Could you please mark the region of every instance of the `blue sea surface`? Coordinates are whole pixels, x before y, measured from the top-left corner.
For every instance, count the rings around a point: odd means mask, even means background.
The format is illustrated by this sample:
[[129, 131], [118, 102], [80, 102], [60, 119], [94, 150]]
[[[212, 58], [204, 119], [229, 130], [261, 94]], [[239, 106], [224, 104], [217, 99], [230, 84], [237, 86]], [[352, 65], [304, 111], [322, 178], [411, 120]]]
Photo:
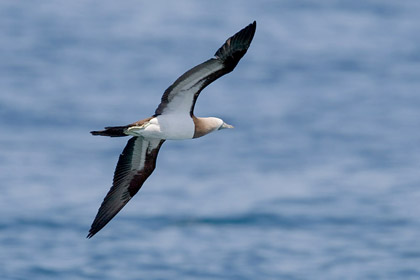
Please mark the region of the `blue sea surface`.
[[[367, 0], [347, 1], [331, 0], [237, 1], [97, 1], [93, 0], [21, 1], [3, 0], [0, 4], [0, 279], [414, 279], [420, 278], [420, 1]], [[128, 138], [93, 137], [88, 132], [107, 126], [127, 124], [152, 115], [165, 89], [186, 70], [210, 58], [225, 40], [253, 20], [257, 20], [257, 32], [249, 50], [233, 72], [216, 81], [202, 92], [195, 109], [197, 116], [217, 116], [234, 125], [236, 129], [219, 131], [202, 138], [189, 141], [166, 141], [160, 152], [156, 170], [133, 199], [104, 229], [91, 239], [85, 238], [98, 208], [111, 185], [114, 167]]]

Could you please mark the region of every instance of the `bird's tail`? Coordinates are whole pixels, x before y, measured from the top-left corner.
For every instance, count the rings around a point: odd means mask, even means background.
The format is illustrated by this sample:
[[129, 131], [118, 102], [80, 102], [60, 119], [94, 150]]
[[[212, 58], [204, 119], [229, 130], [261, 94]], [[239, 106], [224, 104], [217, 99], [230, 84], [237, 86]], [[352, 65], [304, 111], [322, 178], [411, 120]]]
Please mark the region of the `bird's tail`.
[[124, 133], [125, 131], [129, 126], [125, 125], [127, 126], [119, 126], [109, 127], [105, 127], [105, 129], [100, 131], [91, 131], [90, 133], [93, 135], [105, 136], [114, 137], [121, 137], [126, 136], [128, 135]]

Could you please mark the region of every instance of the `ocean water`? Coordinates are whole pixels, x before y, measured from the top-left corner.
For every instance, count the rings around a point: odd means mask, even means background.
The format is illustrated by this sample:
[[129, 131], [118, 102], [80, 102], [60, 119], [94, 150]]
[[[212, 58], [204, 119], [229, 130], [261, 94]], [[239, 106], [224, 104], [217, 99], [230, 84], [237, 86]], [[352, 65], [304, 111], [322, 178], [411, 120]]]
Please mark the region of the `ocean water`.
[[[0, 4], [0, 279], [407, 279], [420, 279], [420, 36], [420, 3], [414, 0], [320, 1], [148, 1], [19, 1], [4, 0]], [[257, 31], [250, 49], [234, 71], [206, 88], [197, 102], [196, 115], [217, 116], [234, 125], [236, 129], [219, 131], [202, 138], [189, 141], [167, 141], [161, 149], [156, 170], [135, 197], [104, 229], [91, 239], [85, 238], [98, 208], [110, 186], [116, 161], [127, 140], [91, 136], [88, 132], [105, 126], [126, 124], [150, 116], [154, 111], [164, 90], [184, 71], [212, 56], [225, 40], [253, 20], [257, 20]]]

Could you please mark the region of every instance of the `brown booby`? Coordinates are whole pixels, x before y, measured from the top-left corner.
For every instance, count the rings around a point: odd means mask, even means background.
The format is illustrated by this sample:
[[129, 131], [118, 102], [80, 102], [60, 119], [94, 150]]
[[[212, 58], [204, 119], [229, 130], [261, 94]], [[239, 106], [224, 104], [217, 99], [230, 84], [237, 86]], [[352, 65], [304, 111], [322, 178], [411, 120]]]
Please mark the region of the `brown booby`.
[[232, 71], [247, 51], [253, 38], [256, 28], [256, 22], [254, 21], [231, 37], [217, 50], [214, 57], [192, 68], [181, 76], [164, 92], [160, 103], [153, 116], [125, 126], [107, 127], [100, 131], [91, 131], [91, 134], [112, 137], [133, 136], [128, 142], [120, 156], [114, 173], [113, 184], [103, 201], [89, 231], [87, 238], [91, 238], [107, 224], [127, 203], [139, 190], [155, 168], [157, 156], [160, 148], [166, 140], [198, 138], [214, 131], [233, 127], [219, 118], [211, 117], [203, 118], [194, 116], [194, 106], [201, 91], [208, 85], [220, 77]]

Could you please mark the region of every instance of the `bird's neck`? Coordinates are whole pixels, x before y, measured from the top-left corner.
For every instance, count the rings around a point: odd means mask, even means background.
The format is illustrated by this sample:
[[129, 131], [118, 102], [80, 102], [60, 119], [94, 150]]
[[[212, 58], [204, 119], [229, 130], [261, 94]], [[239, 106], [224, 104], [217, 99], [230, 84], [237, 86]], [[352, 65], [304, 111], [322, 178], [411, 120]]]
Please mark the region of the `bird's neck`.
[[195, 127], [194, 134], [193, 138], [198, 138], [205, 135], [210, 133], [216, 130], [219, 126], [214, 120], [216, 118], [202, 118], [193, 116], [193, 120]]

